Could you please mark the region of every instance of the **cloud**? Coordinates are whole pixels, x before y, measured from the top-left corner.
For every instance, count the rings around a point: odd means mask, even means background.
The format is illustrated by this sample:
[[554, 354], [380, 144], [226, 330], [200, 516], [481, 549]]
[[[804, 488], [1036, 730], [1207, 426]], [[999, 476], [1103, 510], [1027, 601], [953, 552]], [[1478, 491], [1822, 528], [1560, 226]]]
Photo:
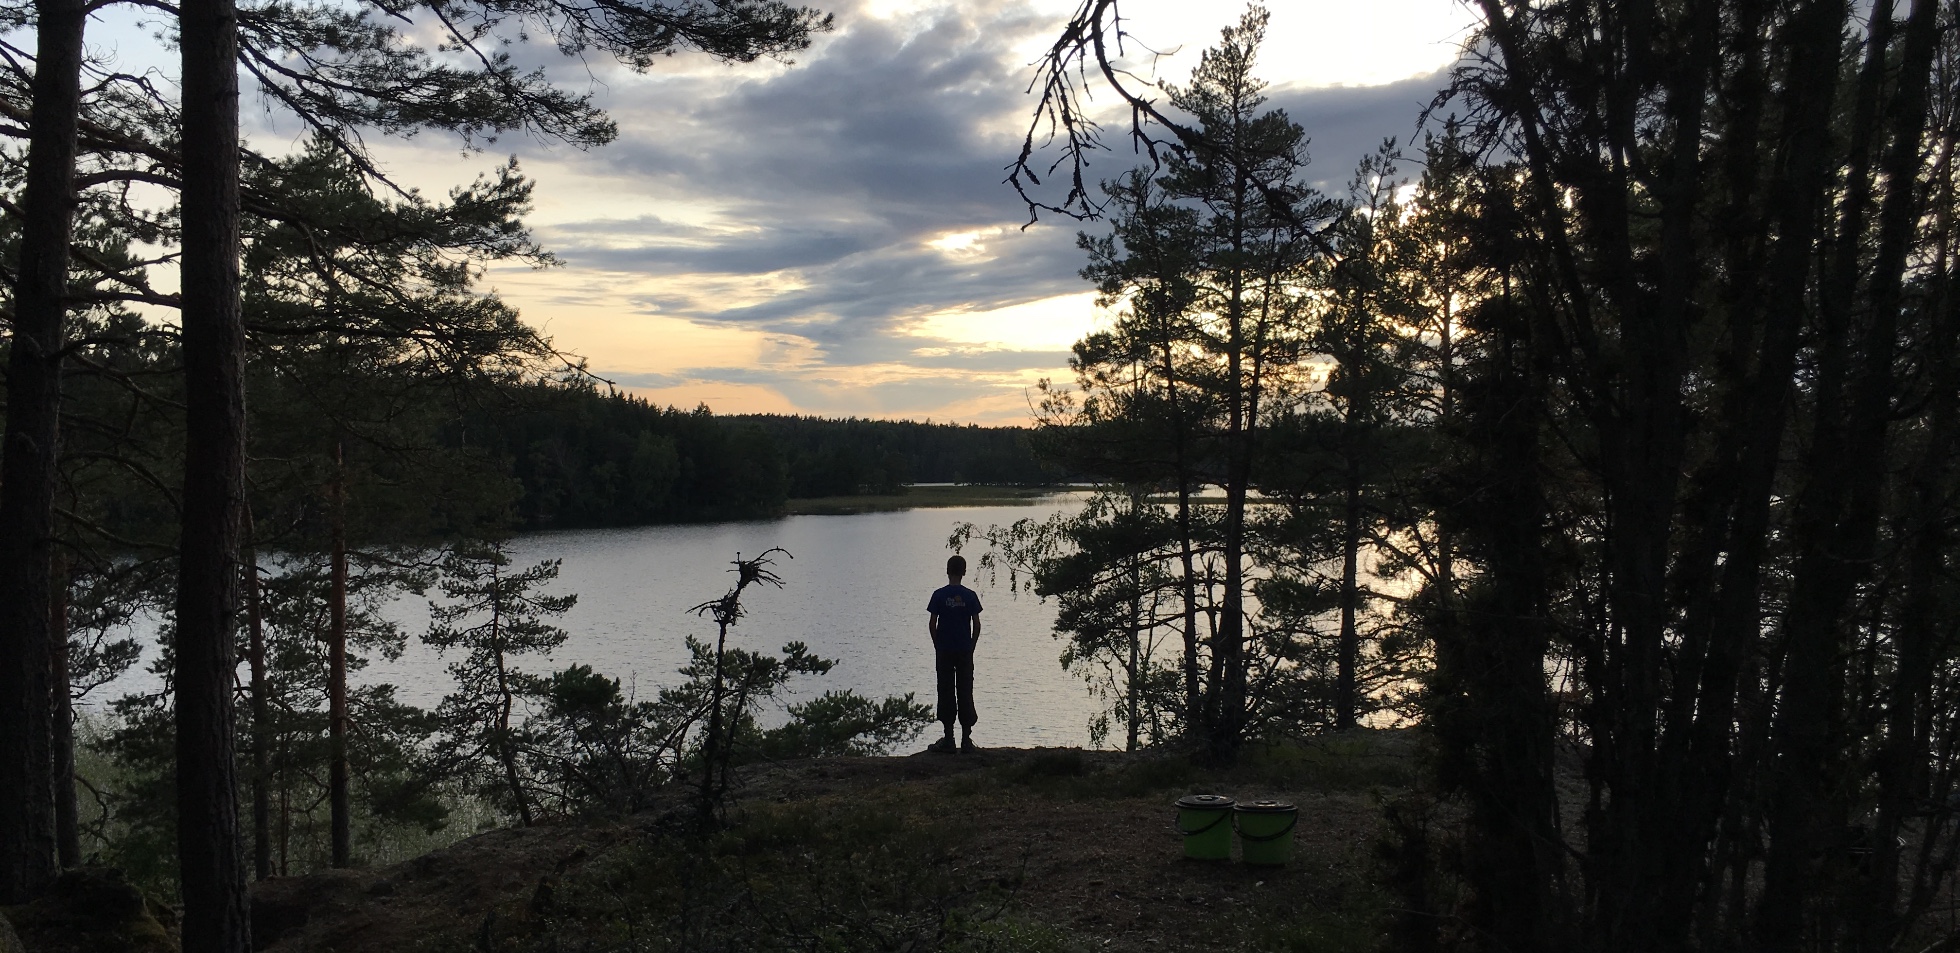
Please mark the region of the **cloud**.
[[823, 266], [878, 245], [876, 236], [841, 223], [834, 225], [796, 223], [785, 226], [725, 231], [643, 217], [629, 222], [600, 220], [541, 228], [540, 235], [558, 255], [585, 268], [650, 276], [701, 274], [761, 275], [785, 270]]
[[[1017, 422], [1026, 412], [1026, 386], [1017, 379], [980, 374], [957, 375], [909, 373], [911, 369], [886, 367], [870, 387], [860, 376], [827, 373], [805, 369], [790, 371], [762, 367], [740, 366], [694, 368], [678, 378], [703, 389], [737, 390], [752, 386], [780, 395], [792, 406], [824, 415], [933, 416], [946, 420], [948, 408], [959, 408], [965, 421], [1002, 423]], [[657, 392], [679, 386], [666, 381], [634, 387]]]
[[[608, 367], [605, 344], [560, 340], [616, 379], [669, 390], [692, 380], [766, 389], [802, 408], [944, 416], [943, 407], [993, 399], [1003, 414], [1024, 412], [1023, 389], [1037, 376], [1065, 377], [1067, 355], [1048, 339], [1038, 346], [984, 333], [989, 313], [1085, 291], [1075, 233], [1104, 227], [1051, 218], [1023, 231], [1027, 207], [1003, 181], [1034, 103], [1025, 93], [1029, 54], [1052, 38], [1060, 25], [1054, 10], [1012, 0], [915, 3], [913, 13], [889, 17], [867, 15], [864, 3], [832, 4], [841, 26], [788, 67], [766, 63], [724, 68], [681, 56], [642, 76], [600, 64], [538, 62], [576, 82], [592, 78], [622, 133], [616, 144], [588, 152], [538, 149], [522, 157], [540, 181], [539, 235], [567, 267], [525, 284], [531, 299], [513, 299], [536, 322], [556, 307], [610, 305], [619, 316], [651, 314], [789, 343], [763, 352], [755, 366]], [[1436, 74], [1379, 86], [1327, 87], [1274, 86], [1267, 95], [1311, 136], [1315, 185], [1335, 195], [1344, 190], [1356, 162], [1387, 136], [1410, 139], [1417, 114], [1444, 81]], [[1125, 148], [1093, 157], [1092, 175], [1109, 178], [1143, 161], [1126, 149], [1126, 115], [1104, 96], [1110, 142]], [[975, 328], [957, 344], [926, 328], [950, 321]], [[1090, 330], [1093, 315], [1085, 308], [1074, 320], [1080, 333]], [[635, 323], [621, 319], [616, 333], [634, 334]], [[453, 149], [439, 160], [453, 170]]]
[[1448, 82], [1446, 73], [1441, 72], [1377, 86], [1305, 88], [1283, 87], [1269, 91], [1269, 106], [1282, 110], [1308, 134], [1310, 162], [1308, 177], [1311, 184], [1330, 195], [1341, 196], [1359, 160], [1374, 153], [1384, 139], [1394, 137], [1413, 168], [1420, 155], [1421, 138], [1416, 123], [1422, 111]]
[[[1039, 376], [1067, 377], [1065, 341], [1093, 327], [1086, 301], [1054, 302], [1087, 291], [1075, 233], [1104, 227], [1049, 217], [1026, 231], [1027, 207], [1002, 180], [1028, 126], [1030, 58], [1054, 38], [1075, 0], [817, 0], [839, 23], [793, 63], [725, 64], [685, 52], [637, 75], [598, 55], [567, 59], [541, 34], [506, 49], [523, 68], [540, 68], [572, 90], [589, 90], [619, 124], [618, 142], [585, 152], [509, 135], [494, 150], [514, 150], [538, 182], [535, 230], [566, 267], [543, 272], [498, 267], [491, 278], [525, 316], [621, 385], [679, 395], [691, 387], [739, 387], [805, 410], [947, 417], [949, 411], [1011, 420], [1025, 413], [1024, 389]], [[1377, 0], [1368, 4], [1298, 1], [1279, 6], [1263, 61], [1281, 78], [1395, 77], [1447, 56], [1465, 14], [1450, 0]], [[1388, 136], [1413, 139], [1416, 114], [1445, 82], [1440, 72], [1380, 85], [1270, 87], [1267, 95], [1311, 136], [1313, 184], [1339, 196], [1358, 161]], [[1132, 25], [1158, 49], [1180, 48], [1166, 72], [1179, 76], [1238, 10], [1174, 0], [1136, 0]], [[497, 160], [463, 153], [455, 138], [429, 133], [402, 143], [373, 139], [402, 180], [437, 196]], [[92, 30], [92, 44], [120, 51], [126, 68], [174, 69], [174, 55], [150, 40], [149, 14], [112, 8]], [[1092, 157], [1091, 177], [1108, 179], [1144, 161], [1127, 148], [1127, 113], [1105, 92], [1095, 102], [1115, 150]], [[295, 122], [248, 107], [244, 120], [257, 142], [274, 151], [303, 137]], [[1344, 29], [1342, 17], [1376, 22], [1394, 16], [1395, 37]], [[406, 28], [426, 41], [426, 25]]]
[[683, 221], [667, 216], [620, 221], [600, 218], [558, 222], [543, 235], [571, 267], [667, 276], [713, 273], [760, 275], [790, 273], [797, 288], [760, 303], [730, 309], [706, 300], [690, 315], [704, 321], [800, 329], [825, 328], [830, 341], [896, 331], [911, 317], [946, 309], [979, 310], [1053, 295], [1077, 283], [1072, 227], [1045, 226], [990, 241], [984, 255], [955, 256], [927, 244], [947, 233], [1022, 224], [1025, 210], [1002, 182], [1026, 104], [1011, 78], [1019, 69], [1018, 45], [1054, 25], [1017, 4], [967, 3], [915, 18], [856, 18], [793, 69], [739, 79], [700, 73], [651, 77], [614, 87], [621, 140], [610, 148], [568, 161], [582, 174], [626, 180], [673, 198], [714, 207], [705, 219]]

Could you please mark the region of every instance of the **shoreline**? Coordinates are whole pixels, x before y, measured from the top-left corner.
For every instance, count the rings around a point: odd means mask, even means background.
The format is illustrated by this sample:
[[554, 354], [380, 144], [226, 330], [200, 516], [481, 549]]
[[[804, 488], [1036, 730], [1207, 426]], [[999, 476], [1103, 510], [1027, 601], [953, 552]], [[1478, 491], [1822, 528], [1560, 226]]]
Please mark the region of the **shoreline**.
[[785, 516], [810, 515], [854, 515], [915, 509], [1028, 504], [1049, 497], [1085, 489], [1077, 486], [1026, 486], [963, 484], [949, 485], [911, 486], [906, 493], [787, 499], [783, 512]]

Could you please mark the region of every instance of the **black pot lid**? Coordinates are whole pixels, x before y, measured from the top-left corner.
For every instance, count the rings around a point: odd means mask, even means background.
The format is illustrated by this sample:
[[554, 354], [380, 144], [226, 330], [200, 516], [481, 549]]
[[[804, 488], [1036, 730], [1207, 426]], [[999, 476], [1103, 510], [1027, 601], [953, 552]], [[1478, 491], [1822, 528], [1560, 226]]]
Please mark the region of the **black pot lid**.
[[1176, 806], [1180, 808], [1220, 810], [1231, 808], [1235, 803], [1234, 799], [1228, 796], [1207, 794], [1185, 795], [1176, 802]]
[[1256, 800], [1236, 804], [1236, 810], [1241, 813], [1264, 814], [1294, 813], [1297, 809], [1294, 803], [1274, 800]]

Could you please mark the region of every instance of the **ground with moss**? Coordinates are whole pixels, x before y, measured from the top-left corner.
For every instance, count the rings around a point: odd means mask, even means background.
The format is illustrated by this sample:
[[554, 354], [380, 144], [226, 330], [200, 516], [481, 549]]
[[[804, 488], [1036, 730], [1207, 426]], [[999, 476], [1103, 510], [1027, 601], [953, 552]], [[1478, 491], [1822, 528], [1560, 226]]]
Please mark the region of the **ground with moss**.
[[119, 869], [85, 866], [64, 871], [51, 890], [27, 905], [0, 907], [0, 953], [174, 953], [178, 948], [176, 911], [130, 883]]
[[[1150, 951], [1177, 950], [1370, 951], [1383, 947], [1388, 902], [1379, 889], [1382, 802], [1407, 792], [1416, 771], [1415, 739], [1405, 732], [1366, 731], [1254, 751], [1233, 771], [1205, 772], [1178, 756], [1052, 749], [995, 749], [972, 754], [828, 759], [749, 767], [713, 833], [704, 836], [684, 791], [662, 808], [625, 818], [575, 820], [485, 833], [391, 867], [276, 879], [253, 887], [254, 945], [283, 953], [375, 951], [930, 951]], [[1171, 803], [1187, 792], [1289, 800], [1300, 806], [1293, 863], [1279, 868], [1184, 860]]]

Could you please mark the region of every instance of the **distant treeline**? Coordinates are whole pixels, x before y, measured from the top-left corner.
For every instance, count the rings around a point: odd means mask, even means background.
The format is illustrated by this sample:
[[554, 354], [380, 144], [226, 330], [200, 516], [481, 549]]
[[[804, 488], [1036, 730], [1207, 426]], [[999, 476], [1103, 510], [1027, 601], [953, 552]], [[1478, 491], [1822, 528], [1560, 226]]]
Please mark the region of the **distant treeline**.
[[944, 424], [850, 418], [830, 419], [811, 416], [741, 415], [724, 418], [732, 424], [758, 428], [769, 435], [781, 449], [788, 464], [790, 496], [796, 498], [895, 492], [908, 483], [1040, 484], [1058, 480], [1057, 472], [1040, 464], [1030, 450], [1026, 428]]
[[528, 528], [570, 528], [767, 517], [779, 513], [789, 498], [901, 492], [911, 482], [1034, 483], [1055, 479], [1036, 462], [1022, 428], [772, 415], [716, 416], [704, 407], [689, 411], [659, 406], [640, 398], [583, 388], [526, 387], [512, 404], [485, 409], [466, 420], [457, 438], [507, 460], [521, 488], [516, 521]]

